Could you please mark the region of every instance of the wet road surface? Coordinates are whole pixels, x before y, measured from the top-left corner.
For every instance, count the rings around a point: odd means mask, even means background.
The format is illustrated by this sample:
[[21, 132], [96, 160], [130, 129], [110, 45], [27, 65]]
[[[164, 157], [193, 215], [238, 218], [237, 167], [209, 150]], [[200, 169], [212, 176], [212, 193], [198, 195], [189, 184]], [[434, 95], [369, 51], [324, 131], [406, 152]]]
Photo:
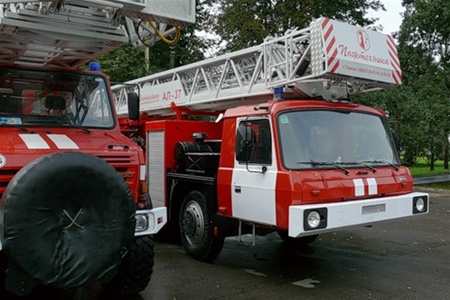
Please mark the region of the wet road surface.
[[[450, 299], [450, 191], [416, 188], [416, 190], [429, 192], [431, 197], [430, 213], [421, 217], [404, 219], [375, 225], [371, 227], [352, 228], [334, 233], [323, 234], [309, 247], [302, 249], [288, 249], [276, 233], [257, 237], [256, 246], [252, 246], [252, 239], [250, 235], [243, 236], [243, 243], [236, 238], [228, 238], [221, 253], [213, 265], [196, 261], [185, 253], [180, 245], [157, 242], [154, 272], [149, 286], [139, 295], [127, 300], [199, 300], [222, 299], [232, 300], [271, 299], [426, 299], [441, 300]], [[26, 299], [43, 299], [56, 296], [62, 299], [102, 299], [101, 291], [97, 286], [79, 291], [62, 291], [40, 290]]]
[[233, 300], [256, 299], [450, 299], [450, 191], [435, 192], [422, 188], [431, 193], [430, 213], [420, 217], [400, 220], [367, 227], [357, 228], [321, 235], [309, 248], [292, 250], [287, 247], [276, 234], [258, 237], [256, 246], [252, 246], [252, 236], [244, 236], [244, 242], [240, 243], [237, 238], [230, 238], [226, 240], [223, 250], [214, 264], [207, 264], [196, 261], [184, 253], [179, 245], [157, 244], [154, 274], [151, 283], [141, 295], [141, 299], [185, 300], [190, 299], [226, 299]]

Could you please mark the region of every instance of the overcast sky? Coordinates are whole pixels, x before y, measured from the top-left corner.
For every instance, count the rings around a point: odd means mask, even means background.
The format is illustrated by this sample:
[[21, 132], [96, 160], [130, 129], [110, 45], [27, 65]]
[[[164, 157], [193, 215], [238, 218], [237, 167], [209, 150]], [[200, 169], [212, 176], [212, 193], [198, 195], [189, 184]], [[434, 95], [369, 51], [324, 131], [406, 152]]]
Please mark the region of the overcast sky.
[[394, 31], [398, 31], [402, 21], [402, 16], [401, 18], [400, 13], [404, 11], [404, 9], [401, 4], [402, 0], [381, 0], [385, 7], [386, 11], [380, 11], [371, 14], [375, 17], [379, 18], [379, 21], [375, 24], [379, 24], [384, 27], [383, 32], [390, 35]]

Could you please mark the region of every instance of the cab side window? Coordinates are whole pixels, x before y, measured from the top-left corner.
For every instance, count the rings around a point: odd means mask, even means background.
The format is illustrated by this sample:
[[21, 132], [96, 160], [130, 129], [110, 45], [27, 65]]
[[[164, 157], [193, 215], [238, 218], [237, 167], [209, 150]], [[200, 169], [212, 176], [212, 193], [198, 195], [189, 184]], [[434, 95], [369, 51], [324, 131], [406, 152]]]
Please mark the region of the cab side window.
[[236, 140], [236, 159], [240, 162], [246, 162], [256, 164], [261, 164], [270, 165], [272, 162], [272, 141], [269, 121], [265, 119], [258, 120], [244, 121], [239, 124], [237, 137]]

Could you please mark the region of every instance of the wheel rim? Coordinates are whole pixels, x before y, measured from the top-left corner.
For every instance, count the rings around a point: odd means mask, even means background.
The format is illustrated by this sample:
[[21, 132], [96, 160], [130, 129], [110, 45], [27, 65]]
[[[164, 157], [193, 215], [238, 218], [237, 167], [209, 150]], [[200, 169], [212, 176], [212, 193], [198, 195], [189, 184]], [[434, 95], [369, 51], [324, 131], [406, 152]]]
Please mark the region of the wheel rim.
[[202, 210], [199, 204], [194, 201], [190, 201], [186, 206], [183, 215], [183, 219], [182, 223], [184, 235], [190, 244], [195, 244], [202, 240], [205, 226], [204, 221]]

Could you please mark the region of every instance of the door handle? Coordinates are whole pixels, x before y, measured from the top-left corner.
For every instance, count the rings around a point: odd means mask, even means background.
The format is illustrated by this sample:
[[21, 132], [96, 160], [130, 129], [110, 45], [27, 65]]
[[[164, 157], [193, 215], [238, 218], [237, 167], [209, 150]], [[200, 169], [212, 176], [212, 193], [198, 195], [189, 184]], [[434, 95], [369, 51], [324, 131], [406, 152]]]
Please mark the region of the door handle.
[[236, 194], [237, 193], [240, 194], [241, 192], [241, 187], [239, 186], [235, 186], [234, 190]]

